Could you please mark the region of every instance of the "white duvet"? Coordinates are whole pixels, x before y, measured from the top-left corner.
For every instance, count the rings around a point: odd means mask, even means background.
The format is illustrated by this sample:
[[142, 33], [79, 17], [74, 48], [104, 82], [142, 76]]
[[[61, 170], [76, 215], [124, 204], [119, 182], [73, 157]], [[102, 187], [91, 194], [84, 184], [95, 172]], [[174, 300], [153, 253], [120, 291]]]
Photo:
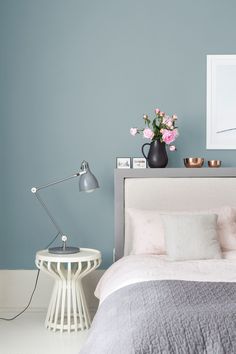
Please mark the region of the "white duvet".
[[224, 258], [220, 259], [208, 260], [186, 261], [169, 261], [166, 255], [132, 255], [121, 258], [121, 259], [113, 264], [104, 274], [100, 280], [95, 291], [95, 295], [100, 299], [100, 304], [109, 295], [115, 291], [127, 285], [139, 282], [153, 280], [165, 280], [169, 279], [195, 281], [224, 282], [236, 282], [236, 251], [230, 251], [223, 254]]

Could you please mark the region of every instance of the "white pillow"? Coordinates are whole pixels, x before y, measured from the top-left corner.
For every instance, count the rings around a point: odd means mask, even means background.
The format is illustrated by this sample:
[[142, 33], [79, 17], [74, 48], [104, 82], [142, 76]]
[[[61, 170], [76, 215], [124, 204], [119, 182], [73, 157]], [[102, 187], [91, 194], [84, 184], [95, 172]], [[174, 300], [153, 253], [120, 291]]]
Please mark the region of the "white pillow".
[[[125, 247], [126, 251], [125, 254], [166, 254], [165, 248], [164, 231], [163, 224], [160, 213], [165, 213], [158, 210], [144, 210], [131, 208], [127, 208], [126, 213], [126, 242]], [[225, 251], [236, 250], [236, 208], [226, 206], [221, 208], [209, 210], [192, 212], [188, 211], [177, 213], [180, 214], [186, 214], [190, 215], [199, 214], [215, 214], [218, 216], [217, 223], [217, 230], [221, 248]], [[165, 212], [169, 214], [176, 214], [176, 212]]]
[[166, 252], [170, 259], [175, 261], [182, 260], [218, 259], [222, 258], [216, 227], [217, 229], [217, 215], [213, 214], [205, 215], [198, 214], [194, 215], [184, 214], [163, 214], [161, 215], [164, 225]]

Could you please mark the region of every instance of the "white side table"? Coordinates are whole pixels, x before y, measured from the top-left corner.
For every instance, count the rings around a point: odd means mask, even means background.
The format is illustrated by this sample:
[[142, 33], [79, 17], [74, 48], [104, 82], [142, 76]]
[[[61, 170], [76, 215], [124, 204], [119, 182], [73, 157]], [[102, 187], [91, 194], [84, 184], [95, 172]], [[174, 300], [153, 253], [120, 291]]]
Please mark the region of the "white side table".
[[98, 251], [93, 249], [81, 248], [79, 253], [64, 255], [51, 254], [46, 250], [38, 251], [36, 254], [36, 258], [35, 262], [37, 267], [51, 276], [55, 279], [55, 283], [48, 310], [45, 322], [45, 327], [52, 331], [60, 330], [62, 333], [65, 329], [69, 332], [87, 329], [90, 327], [91, 321], [81, 281], [82, 278], [97, 268], [101, 263], [101, 253]]

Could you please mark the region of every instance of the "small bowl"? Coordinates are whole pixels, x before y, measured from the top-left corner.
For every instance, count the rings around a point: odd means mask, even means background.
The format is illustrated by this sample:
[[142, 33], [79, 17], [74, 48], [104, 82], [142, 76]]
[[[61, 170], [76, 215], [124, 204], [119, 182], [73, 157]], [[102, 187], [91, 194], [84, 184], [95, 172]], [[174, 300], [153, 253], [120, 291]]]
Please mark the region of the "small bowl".
[[190, 168], [198, 168], [202, 167], [202, 166], [204, 162], [204, 158], [196, 157], [190, 157], [186, 158], [183, 158], [185, 167]]
[[208, 163], [208, 167], [215, 168], [222, 166], [221, 165], [221, 161], [219, 160], [209, 160]]

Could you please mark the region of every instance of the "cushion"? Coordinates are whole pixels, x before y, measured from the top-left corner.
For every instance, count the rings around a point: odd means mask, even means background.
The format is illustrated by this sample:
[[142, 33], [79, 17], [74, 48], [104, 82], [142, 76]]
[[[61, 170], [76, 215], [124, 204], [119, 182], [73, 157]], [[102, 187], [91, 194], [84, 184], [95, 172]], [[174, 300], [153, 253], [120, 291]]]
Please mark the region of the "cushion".
[[220, 243], [222, 250], [227, 251], [236, 250], [236, 208], [232, 208], [232, 207], [227, 206], [219, 209], [215, 209], [215, 211], [218, 216], [217, 225], [217, 229]]
[[166, 252], [170, 259], [175, 261], [182, 260], [218, 259], [222, 258], [217, 232], [217, 215], [213, 214], [205, 215], [198, 214], [194, 215], [184, 214], [163, 214], [161, 215], [164, 225]]
[[[126, 213], [126, 227], [127, 225], [126, 234], [129, 243], [126, 250], [126, 254], [165, 254], [165, 245], [163, 224], [159, 210], [144, 210], [131, 208], [127, 208]], [[186, 214], [190, 215], [199, 214], [215, 214], [218, 216], [217, 223], [217, 228], [218, 236], [221, 248], [224, 251], [236, 250], [236, 209], [229, 206], [225, 206], [220, 208], [202, 211], [196, 211], [192, 212], [188, 211], [177, 213], [180, 214]], [[161, 213], [176, 214], [176, 212], [163, 212]]]
[[165, 245], [163, 223], [159, 211], [155, 210], [144, 210], [127, 208], [126, 213], [126, 223], [129, 235], [130, 236], [126, 235], [130, 242], [127, 248], [127, 242], [126, 245], [126, 254], [165, 254]]

